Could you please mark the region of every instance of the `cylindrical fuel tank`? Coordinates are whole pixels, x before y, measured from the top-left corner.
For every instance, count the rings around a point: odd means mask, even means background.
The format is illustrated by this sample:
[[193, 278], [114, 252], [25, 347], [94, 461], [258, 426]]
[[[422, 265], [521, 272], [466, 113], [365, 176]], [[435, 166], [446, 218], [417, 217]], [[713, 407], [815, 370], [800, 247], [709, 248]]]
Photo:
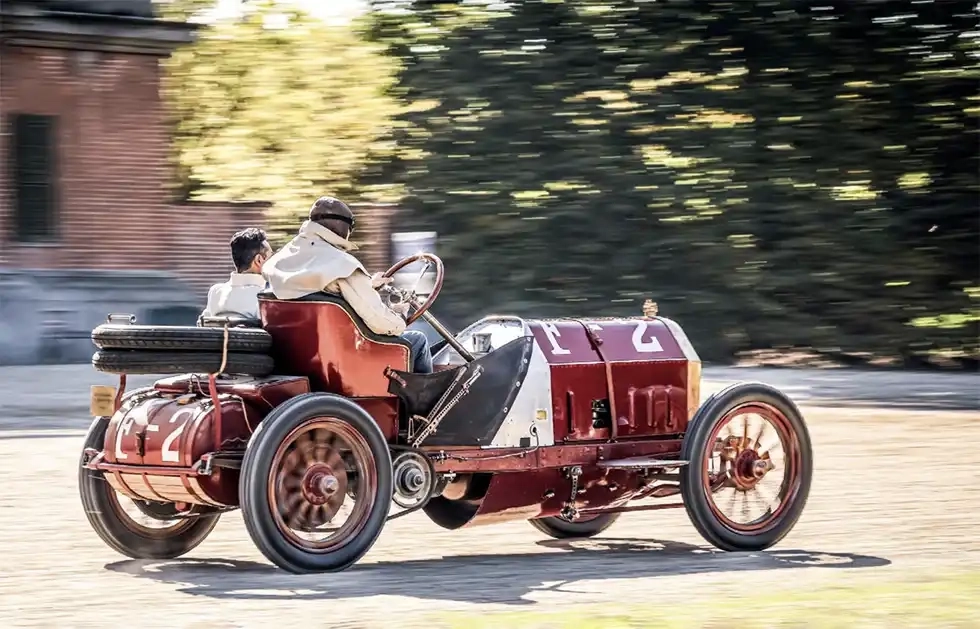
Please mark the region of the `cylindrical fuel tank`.
[[158, 392], [152, 392], [129, 399], [110, 420], [104, 445], [105, 478], [116, 490], [132, 498], [147, 500], [221, 506], [238, 505], [238, 470], [217, 467], [202, 475], [198, 465], [203, 455], [219, 451], [243, 451], [254, 428], [261, 418], [260, 413], [236, 396], [220, 395], [220, 421], [210, 398], [199, 394], [171, 395]]

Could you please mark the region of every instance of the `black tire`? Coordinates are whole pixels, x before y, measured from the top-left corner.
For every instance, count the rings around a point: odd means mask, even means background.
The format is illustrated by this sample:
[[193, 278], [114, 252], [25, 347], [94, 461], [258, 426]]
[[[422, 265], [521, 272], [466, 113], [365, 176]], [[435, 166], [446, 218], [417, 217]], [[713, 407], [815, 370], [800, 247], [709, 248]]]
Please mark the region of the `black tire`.
[[[174, 526], [166, 529], [146, 528], [129, 518], [122, 509], [115, 491], [104, 478], [102, 473], [84, 468], [79, 460], [79, 493], [85, 514], [92, 528], [109, 547], [123, 555], [136, 559], [171, 559], [184, 555], [204, 541], [216, 525], [220, 516], [219, 512], [203, 512], [193, 517], [179, 520]], [[92, 423], [86, 436], [83, 448], [102, 449], [110, 417], [97, 417]], [[162, 520], [168, 515], [175, 514], [176, 510], [173, 504], [134, 501], [141, 512]]]
[[[719, 549], [729, 551], [760, 551], [775, 545], [792, 530], [802, 513], [807, 501], [812, 480], [813, 462], [812, 445], [807, 427], [798, 408], [785, 394], [768, 385], [753, 382], [732, 385], [715, 394], [705, 401], [689, 424], [683, 441], [681, 459], [690, 463], [680, 468], [680, 492], [690, 520], [704, 539]], [[799, 468], [795, 479], [788, 483], [793, 492], [790, 504], [779, 510], [778, 516], [758, 530], [748, 533], [733, 529], [712, 511], [704, 484], [704, 453], [718, 423], [732, 410], [747, 403], [760, 403], [774, 408], [784, 417], [798, 442]]]
[[556, 539], [566, 539], [587, 538], [595, 536], [609, 528], [619, 517], [621, 513], [597, 514], [589, 519], [583, 519], [572, 522], [560, 517], [547, 517], [528, 520], [530, 524], [538, 530]]
[[[96, 370], [112, 374], [158, 375], [193, 373], [215, 373], [222, 365], [222, 352], [174, 352], [139, 350], [100, 350], [93, 355], [92, 363]], [[268, 375], [274, 371], [274, 359], [270, 356], [259, 354], [250, 354], [229, 352], [223, 373], [262, 376]]]
[[[166, 326], [104, 324], [93, 329], [91, 336], [93, 343], [100, 349], [160, 350], [206, 352], [221, 352], [224, 344], [224, 329], [219, 327]], [[272, 346], [272, 336], [262, 328], [228, 328], [228, 352], [267, 353]]]
[[[351, 566], [367, 553], [377, 540], [387, 520], [393, 493], [393, 475], [390, 451], [385, 437], [372, 417], [359, 406], [345, 398], [333, 394], [311, 393], [293, 398], [277, 407], [263, 420], [249, 441], [242, 464], [239, 496], [244, 523], [252, 540], [265, 557], [281, 569], [296, 574], [303, 574], [341, 571]], [[367, 445], [376, 465], [377, 487], [360, 529], [346, 544], [333, 549], [315, 552], [297, 545], [286, 536], [276, 523], [277, 514], [270, 497], [274, 461], [280, 447], [293, 431], [316, 418], [336, 418], [357, 433]]]

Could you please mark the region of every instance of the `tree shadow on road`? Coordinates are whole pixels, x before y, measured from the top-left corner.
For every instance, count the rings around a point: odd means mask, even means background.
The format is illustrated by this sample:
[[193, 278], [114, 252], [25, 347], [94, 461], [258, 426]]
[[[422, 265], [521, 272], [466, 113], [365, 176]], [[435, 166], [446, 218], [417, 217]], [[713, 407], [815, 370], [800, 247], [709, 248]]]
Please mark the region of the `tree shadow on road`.
[[267, 564], [248, 561], [215, 559], [129, 560], [106, 564], [106, 570], [177, 585], [182, 593], [224, 599], [311, 600], [350, 599], [382, 595], [399, 596], [456, 602], [534, 605], [525, 595], [545, 591], [576, 591], [576, 582], [714, 573], [820, 567], [840, 569], [869, 568], [889, 565], [891, 561], [879, 557], [842, 553], [827, 553], [799, 550], [783, 550], [754, 553], [725, 553], [672, 541], [598, 538], [589, 540], [538, 542], [547, 551], [534, 553], [459, 555], [427, 559], [360, 564], [342, 573], [294, 576]]

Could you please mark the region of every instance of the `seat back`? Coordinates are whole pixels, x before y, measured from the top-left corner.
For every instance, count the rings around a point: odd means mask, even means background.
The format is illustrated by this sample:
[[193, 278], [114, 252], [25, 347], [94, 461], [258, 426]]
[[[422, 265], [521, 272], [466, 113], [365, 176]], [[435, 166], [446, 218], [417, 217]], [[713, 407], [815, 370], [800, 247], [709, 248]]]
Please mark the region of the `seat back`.
[[259, 293], [259, 308], [263, 326], [273, 338], [273, 354], [276, 360], [276, 372], [285, 375], [305, 376], [310, 380], [311, 390], [336, 393], [349, 397], [389, 397], [388, 380], [384, 375], [386, 367], [399, 370], [409, 370], [410, 345], [399, 337], [384, 336], [373, 333], [341, 297], [322, 292], [292, 300], [278, 300], [269, 292]]

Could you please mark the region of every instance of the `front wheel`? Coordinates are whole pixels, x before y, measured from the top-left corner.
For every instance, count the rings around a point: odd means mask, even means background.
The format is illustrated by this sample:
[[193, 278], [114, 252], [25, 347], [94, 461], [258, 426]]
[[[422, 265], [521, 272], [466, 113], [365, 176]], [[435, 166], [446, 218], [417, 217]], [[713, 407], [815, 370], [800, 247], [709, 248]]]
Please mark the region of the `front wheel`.
[[797, 407], [786, 395], [774, 388], [760, 383], [740, 383], [727, 388], [709, 398], [691, 420], [683, 441], [681, 458], [690, 462], [680, 469], [680, 490], [687, 513], [699, 533], [714, 546], [726, 551], [758, 551], [771, 547], [787, 535], [797, 522], [806, 504], [812, 480], [813, 460], [811, 440], [803, 418]]
[[571, 521], [561, 517], [546, 517], [529, 520], [530, 524], [538, 530], [556, 539], [571, 539], [590, 538], [608, 529], [619, 517], [621, 513], [610, 513], [606, 514], [600, 514]]
[[[175, 504], [133, 500], [119, 494], [106, 481], [102, 472], [84, 468], [80, 459], [79, 470], [79, 493], [86, 516], [91, 526], [105, 543], [119, 553], [135, 559], [172, 559], [184, 555], [203, 542], [217, 524], [220, 514], [216, 512], [199, 511], [197, 507], [186, 513], [178, 513]], [[102, 449], [110, 417], [97, 417], [90, 426], [83, 448]]]
[[370, 415], [353, 402], [335, 395], [314, 393], [294, 398], [279, 406], [263, 421], [250, 440], [243, 460], [239, 493], [244, 522], [253, 541], [265, 557], [284, 570], [297, 574], [340, 571], [354, 564], [373, 546], [385, 524], [393, 495], [392, 462], [386, 439]]

